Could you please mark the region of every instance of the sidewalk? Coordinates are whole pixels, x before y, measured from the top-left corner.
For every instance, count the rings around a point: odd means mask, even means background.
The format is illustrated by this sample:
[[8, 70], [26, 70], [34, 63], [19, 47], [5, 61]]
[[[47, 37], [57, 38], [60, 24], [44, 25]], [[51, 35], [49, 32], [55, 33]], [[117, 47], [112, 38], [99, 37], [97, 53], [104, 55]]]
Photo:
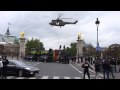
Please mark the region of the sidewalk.
[[[116, 79], [120, 79], [120, 72], [116, 72], [116, 74], [114, 71], [113, 75], [114, 73], [114, 78]], [[95, 69], [94, 64], [91, 65], [90, 63], [90, 65], [94, 70], [89, 69], [90, 72], [95, 73]], [[103, 73], [100, 73], [99, 76], [103, 78]], [[81, 63], [75, 63], [78, 64], [80, 66], [84, 63], [79, 62]], [[110, 78], [112, 79], [111, 75]]]

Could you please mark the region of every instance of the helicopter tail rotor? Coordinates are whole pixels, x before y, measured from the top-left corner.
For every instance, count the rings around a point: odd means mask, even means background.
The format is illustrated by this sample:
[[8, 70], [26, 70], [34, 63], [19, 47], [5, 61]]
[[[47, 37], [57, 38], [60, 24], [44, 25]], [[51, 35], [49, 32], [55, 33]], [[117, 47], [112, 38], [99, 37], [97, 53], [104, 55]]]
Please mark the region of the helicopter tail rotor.
[[75, 21], [74, 24], [75, 24], [79, 21]]

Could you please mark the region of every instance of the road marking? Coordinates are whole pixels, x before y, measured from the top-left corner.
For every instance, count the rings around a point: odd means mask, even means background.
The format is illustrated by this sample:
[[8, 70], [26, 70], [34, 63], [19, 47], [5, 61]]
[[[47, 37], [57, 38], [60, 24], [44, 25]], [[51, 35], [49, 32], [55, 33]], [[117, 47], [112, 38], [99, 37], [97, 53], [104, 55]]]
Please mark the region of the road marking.
[[53, 79], [59, 79], [59, 76], [54, 76]]
[[44, 76], [40, 79], [48, 79], [49, 76]]
[[80, 69], [78, 69], [74, 66], [71, 64], [70, 65], [81, 74], [84, 73], [78, 70]]
[[79, 77], [73, 77], [76, 79], [82, 79]]
[[39, 62], [33, 65], [31, 66], [35, 66], [41, 63], [42, 62]]
[[102, 73], [101, 75], [100, 73], [99, 76], [103, 77]]
[[[102, 74], [97, 74], [102, 77], [104, 76]], [[92, 70], [88, 70], [91, 71], [93, 73], [94, 73], [96, 72]]]
[[28, 66], [32, 66], [32, 64], [27, 64]]
[[80, 66], [77, 62], [76, 64], [81, 67], [81, 64]]
[[64, 79], [70, 79], [70, 77], [64, 76]]
[[85, 75], [85, 79], [89, 79], [87, 75]]
[[90, 69], [89, 70], [90, 72], [94, 73], [96, 72]]
[[31, 78], [27, 78], [30, 79], [37, 79], [37, 77], [29, 77]]
[[99, 77], [98, 79], [103, 79]]
[[15, 76], [8, 76], [7, 79], [15, 79]]
[[15, 79], [25, 79], [25, 77], [18, 77]]

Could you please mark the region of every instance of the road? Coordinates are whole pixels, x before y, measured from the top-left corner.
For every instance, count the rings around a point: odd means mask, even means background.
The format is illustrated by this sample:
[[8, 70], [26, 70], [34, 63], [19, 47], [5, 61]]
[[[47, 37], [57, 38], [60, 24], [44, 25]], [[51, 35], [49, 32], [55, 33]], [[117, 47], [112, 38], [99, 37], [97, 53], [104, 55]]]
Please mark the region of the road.
[[[20, 77], [12, 76], [8, 76], [7, 79], [83, 79], [83, 68], [81, 68], [80, 64], [75, 63], [65, 64], [60, 63], [56, 62], [41, 62], [29, 61], [25, 61], [21, 60], [24, 62], [28, 65], [34, 66], [39, 68], [40, 70], [40, 74], [35, 75], [37, 76], [29, 77]], [[94, 79], [95, 78], [95, 74], [94, 71], [90, 70], [90, 75], [91, 79]], [[100, 79], [102, 79], [102, 77], [97, 78]], [[86, 78], [87, 79], [88, 79], [87, 75]]]

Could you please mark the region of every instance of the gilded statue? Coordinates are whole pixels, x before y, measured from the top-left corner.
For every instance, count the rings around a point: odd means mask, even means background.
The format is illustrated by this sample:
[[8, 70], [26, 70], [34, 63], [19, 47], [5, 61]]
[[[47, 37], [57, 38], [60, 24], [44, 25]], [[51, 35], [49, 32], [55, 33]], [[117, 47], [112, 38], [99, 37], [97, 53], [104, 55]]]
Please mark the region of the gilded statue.
[[81, 39], [81, 33], [78, 33], [78, 39]]
[[20, 32], [20, 37], [23, 38], [24, 38], [24, 32]]

